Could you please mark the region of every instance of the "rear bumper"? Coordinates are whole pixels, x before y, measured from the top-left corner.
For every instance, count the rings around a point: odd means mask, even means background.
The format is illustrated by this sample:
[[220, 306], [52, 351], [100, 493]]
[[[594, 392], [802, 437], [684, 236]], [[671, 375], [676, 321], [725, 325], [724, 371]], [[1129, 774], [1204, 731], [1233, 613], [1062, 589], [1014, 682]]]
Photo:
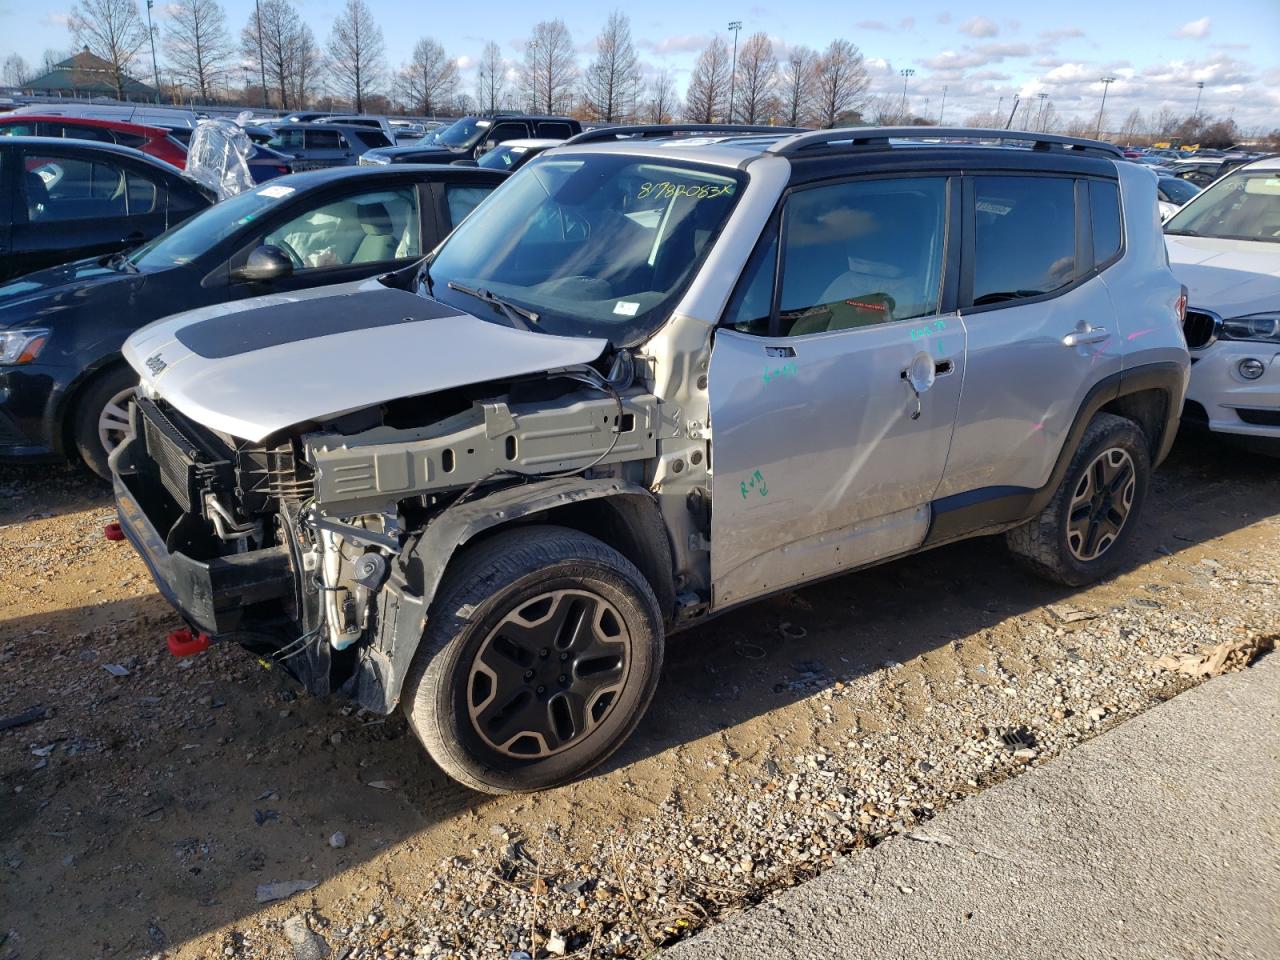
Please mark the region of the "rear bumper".
[[[289, 552], [283, 545], [202, 561], [169, 549], [147, 508], [149, 497], [132, 466], [129, 448], [138, 441], [131, 438], [121, 445], [111, 456], [115, 501], [122, 530], [148, 568], [162, 595], [191, 625], [213, 636], [227, 635], [239, 629], [247, 606], [268, 601], [289, 601], [295, 597], [295, 577]], [[165, 494], [150, 494], [152, 500]]]

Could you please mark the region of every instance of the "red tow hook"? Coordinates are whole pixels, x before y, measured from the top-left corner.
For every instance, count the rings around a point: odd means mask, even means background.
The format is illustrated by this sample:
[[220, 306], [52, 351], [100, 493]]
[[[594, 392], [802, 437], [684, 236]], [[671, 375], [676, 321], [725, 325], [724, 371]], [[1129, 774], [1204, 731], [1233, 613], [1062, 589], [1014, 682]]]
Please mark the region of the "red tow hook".
[[208, 634], [201, 632], [194, 635], [189, 628], [182, 628], [168, 633], [167, 642], [169, 651], [173, 656], [182, 658], [196, 655], [207, 650], [210, 644], [210, 638]]
[[103, 527], [103, 533], [106, 540], [111, 541], [121, 541], [125, 539], [125, 535], [119, 522], [111, 522]]

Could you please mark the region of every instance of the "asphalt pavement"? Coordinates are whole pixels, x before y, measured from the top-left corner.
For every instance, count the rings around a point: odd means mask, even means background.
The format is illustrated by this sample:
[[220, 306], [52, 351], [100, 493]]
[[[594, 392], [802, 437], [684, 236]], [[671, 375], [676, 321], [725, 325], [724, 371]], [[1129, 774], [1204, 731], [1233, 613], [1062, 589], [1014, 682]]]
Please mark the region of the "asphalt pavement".
[[1208, 681], [1060, 757], [946, 810], [923, 828], [851, 856], [841, 865], [666, 952], [672, 960], [742, 960], [746, 958], [857, 958], [929, 960], [1060, 960], [1064, 958], [1277, 960], [1280, 956], [1280, 654], [1272, 654], [1247, 670]]

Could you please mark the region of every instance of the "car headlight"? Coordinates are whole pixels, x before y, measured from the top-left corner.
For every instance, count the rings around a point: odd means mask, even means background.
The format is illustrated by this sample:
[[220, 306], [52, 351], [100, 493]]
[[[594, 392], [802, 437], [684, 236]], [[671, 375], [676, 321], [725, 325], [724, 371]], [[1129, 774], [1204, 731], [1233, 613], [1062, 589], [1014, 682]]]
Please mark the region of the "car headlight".
[[0, 364], [9, 365], [18, 365], [32, 362], [37, 358], [49, 340], [49, 330], [29, 328], [6, 331], [0, 331]]
[[1224, 320], [1222, 324], [1221, 335], [1229, 339], [1280, 343], [1280, 312], [1267, 312]]

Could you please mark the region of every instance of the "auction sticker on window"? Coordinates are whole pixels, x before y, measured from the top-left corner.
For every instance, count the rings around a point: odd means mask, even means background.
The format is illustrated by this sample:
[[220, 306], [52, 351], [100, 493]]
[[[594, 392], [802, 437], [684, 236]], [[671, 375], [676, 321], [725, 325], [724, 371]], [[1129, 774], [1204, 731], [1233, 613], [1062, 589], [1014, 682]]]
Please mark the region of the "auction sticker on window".
[[256, 191], [259, 196], [271, 198], [282, 198], [295, 192], [295, 188], [289, 186], [279, 185], [272, 185]]
[[628, 301], [617, 301], [613, 310], [613, 314], [631, 317], [636, 315], [638, 311], [639, 303]]

